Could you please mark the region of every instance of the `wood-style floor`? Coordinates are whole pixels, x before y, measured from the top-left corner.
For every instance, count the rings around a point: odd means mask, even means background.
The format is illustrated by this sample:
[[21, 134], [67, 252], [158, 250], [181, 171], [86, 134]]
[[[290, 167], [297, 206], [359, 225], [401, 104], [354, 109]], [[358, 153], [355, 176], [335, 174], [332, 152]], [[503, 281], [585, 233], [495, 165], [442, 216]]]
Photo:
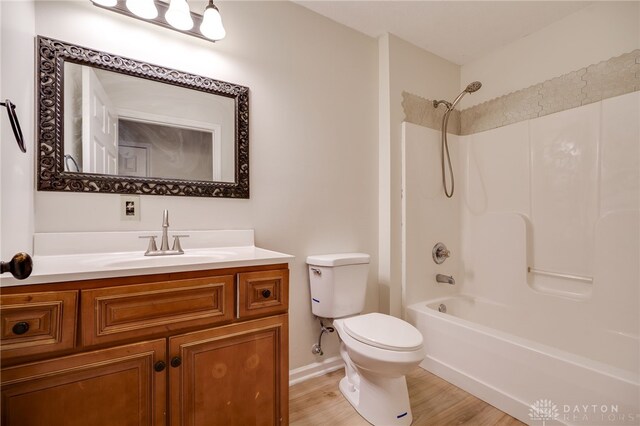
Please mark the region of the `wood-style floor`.
[[[427, 425], [431, 426], [450, 425], [498, 425], [502, 426], [525, 425], [518, 420], [421, 368], [418, 368], [406, 376], [414, 420], [412, 425]], [[345, 373], [341, 369], [332, 373], [297, 384], [290, 388], [290, 425], [365, 426], [369, 425], [352, 407], [339, 391], [338, 383]]]

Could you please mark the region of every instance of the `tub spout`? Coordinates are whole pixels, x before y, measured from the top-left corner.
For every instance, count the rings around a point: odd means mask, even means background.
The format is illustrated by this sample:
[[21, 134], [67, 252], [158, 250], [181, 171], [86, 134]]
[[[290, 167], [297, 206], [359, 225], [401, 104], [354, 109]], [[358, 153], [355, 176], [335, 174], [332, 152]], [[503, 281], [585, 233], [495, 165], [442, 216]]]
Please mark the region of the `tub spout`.
[[455, 283], [455, 279], [451, 276], [449, 276], [442, 274], [437, 274], [436, 277], [436, 281], [440, 283], [446, 283], [452, 285], [456, 284]]

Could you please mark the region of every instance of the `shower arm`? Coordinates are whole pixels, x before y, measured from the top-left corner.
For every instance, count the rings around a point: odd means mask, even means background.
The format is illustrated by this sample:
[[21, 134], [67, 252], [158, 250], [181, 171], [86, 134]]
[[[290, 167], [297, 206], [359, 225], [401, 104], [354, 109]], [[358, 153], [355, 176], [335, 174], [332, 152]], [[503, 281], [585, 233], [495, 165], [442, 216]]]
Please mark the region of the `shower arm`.
[[460, 101], [468, 92], [466, 91], [464, 91], [460, 93], [450, 105], [449, 109], [450, 111], [454, 109], [455, 107]]

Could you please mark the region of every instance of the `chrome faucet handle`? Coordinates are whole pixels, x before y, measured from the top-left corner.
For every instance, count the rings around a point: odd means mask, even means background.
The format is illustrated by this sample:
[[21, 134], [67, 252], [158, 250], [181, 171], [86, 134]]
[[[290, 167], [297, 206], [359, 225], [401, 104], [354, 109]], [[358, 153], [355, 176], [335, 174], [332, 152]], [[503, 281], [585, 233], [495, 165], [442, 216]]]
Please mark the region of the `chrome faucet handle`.
[[165, 227], [169, 227], [169, 216], [168, 211], [166, 208], [163, 212], [163, 219], [162, 226]]
[[185, 234], [184, 234], [182, 235], [173, 235], [174, 239], [172, 250], [172, 251], [176, 251], [180, 253], [184, 253], [184, 251], [181, 246], [180, 242], [180, 238], [186, 238], [190, 236]]
[[145, 253], [146, 256], [148, 253], [157, 251], [157, 247], [155, 239], [157, 237], [154, 235], [148, 235], [146, 236], [139, 236], [139, 238], [149, 238], [149, 244], [146, 252]]
[[437, 251], [437, 255], [443, 257], [447, 258], [450, 257], [450, 251], [446, 249], [442, 248], [438, 250]]
[[449, 256], [450, 258], [451, 253], [443, 243], [439, 242], [433, 247], [432, 253], [432, 257], [435, 263], [438, 264], [442, 264]]

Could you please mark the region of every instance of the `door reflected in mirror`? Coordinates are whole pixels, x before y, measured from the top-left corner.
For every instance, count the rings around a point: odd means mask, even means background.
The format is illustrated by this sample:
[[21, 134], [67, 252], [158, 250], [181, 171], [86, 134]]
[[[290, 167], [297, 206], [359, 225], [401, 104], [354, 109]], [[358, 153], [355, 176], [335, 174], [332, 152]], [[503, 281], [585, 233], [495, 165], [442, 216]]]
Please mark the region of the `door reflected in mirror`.
[[235, 100], [231, 98], [70, 62], [64, 62], [64, 140], [65, 171], [120, 176], [220, 182], [235, 182], [235, 159]]

